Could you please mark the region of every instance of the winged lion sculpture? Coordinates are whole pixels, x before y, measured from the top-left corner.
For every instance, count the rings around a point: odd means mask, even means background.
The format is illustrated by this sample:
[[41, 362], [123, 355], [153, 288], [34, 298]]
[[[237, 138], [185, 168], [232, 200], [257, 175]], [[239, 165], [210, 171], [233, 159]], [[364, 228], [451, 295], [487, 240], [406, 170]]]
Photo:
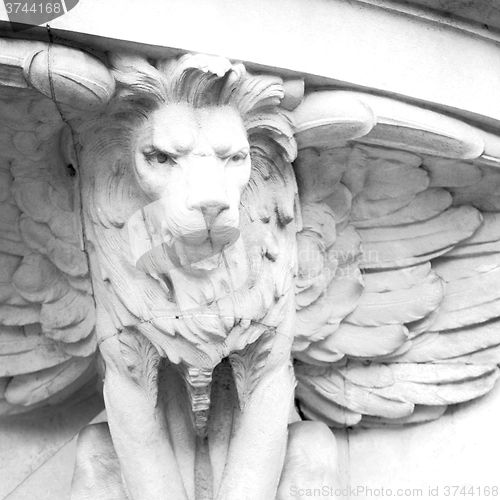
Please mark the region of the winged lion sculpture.
[[[16, 55], [9, 67], [10, 83], [1, 89], [0, 225], [0, 412], [9, 416], [58, 402], [93, 382], [97, 371], [102, 375], [109, 426], [97, 431], [121, 468], [107, 498], [159, 499], [283, 499], [291, 483], [335, 484], [335, 443], [328, 427], [419, 423], [440, 417], [449, 405], [474, 399], [489, 391], [498, 377], [500, 294], [496, 286], [500, 270], [499, 172], [488, 150], [490, 135], [459, 120], [384, 97], [334, 89], [302, 91], [302, 81], [248, 72], [243, 65], [217, 57], [190, 54], [151, 61], [140, 55], [110, 53], [106, 64], [76, 50], [33, 42], [3, 41], [2, 50]], [[82, 464], [75, 498], [95, 498], [98, 486], [86, 485]]]

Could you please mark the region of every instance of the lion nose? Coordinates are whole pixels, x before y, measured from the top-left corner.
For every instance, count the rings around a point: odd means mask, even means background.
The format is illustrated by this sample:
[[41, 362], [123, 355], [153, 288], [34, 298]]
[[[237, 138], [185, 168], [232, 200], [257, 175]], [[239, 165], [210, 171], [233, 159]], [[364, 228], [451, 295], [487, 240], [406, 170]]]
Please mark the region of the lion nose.
[[214, 202], [209, 202], [202, 204], [199, 208], [202, 213], [206, 223], [207, 227], [210, 227], [218, 216], [221, 215], [219, 214], [230, 207], [227, 203], [220, 201], [212, 201]]

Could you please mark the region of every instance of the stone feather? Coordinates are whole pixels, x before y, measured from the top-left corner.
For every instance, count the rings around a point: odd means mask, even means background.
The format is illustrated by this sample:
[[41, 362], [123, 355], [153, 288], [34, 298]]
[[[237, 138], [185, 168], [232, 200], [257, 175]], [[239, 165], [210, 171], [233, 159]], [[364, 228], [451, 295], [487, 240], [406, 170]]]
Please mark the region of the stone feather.
[[[124, 351], [133, 373], [139, 351], [153, 360], [137, 368], [148, 382], [147, 390], [155, 400], [159, 355], [177, 363], [184, 357], [173, 340], [182, 337], [186, 343], [205, 346], [196, 353], [199, 365], [212, 368], [232, 351], [241, 351], [280, 322], [280, 299], [296, 289], [296, 312], [294, 351], [297, 397], [304, 416], [335, 426], [404, 424], [428, 421], [442, 416], [447, 406], [479, 397], [489, 391], [498, 377], [500, 298], [498, 290], [500, 237], [500, 172], [477, 161], [482, 147], [476, 130], [453, 119], [407, 105], [357, 93], [330, 91], [313, 92], [315, 105], [308, 108], [309, 96], [296, 112], [300, 152], [294, 166], [302, 208], [298, 209], [295, 180], [289, 165], [296, 155], [292, 121], [287, 113], [267, 113], [282, 97], [282, 80], [272, 76], [254, 81], [241, 104], [250, 111], [257, 94], [263, 104], [247, 114], [246, 129], [255, 139], [252, 155], [254, 175], [243, 197], [242, 226], [255, 254], [249, 283], [228, 303], [207, 306], [203, 318], [195, 316], [181, 319], [170, 284], [140, 272], [133, 264], [124, 230], [129, 210], [145, 204], [127, 170], [128, 138], [118, 117], [123, 104], [106, 108], [106, 117], [93, 110], [72, 117], [77, 150], [85, 160], [86, 173], [79, 170], [72, 138], [54, 101], [30, 89], [2, 89], [0, 99], [2, 155], [0, 159], [0, 414], [24, 412], [59, 400], [95, 379], [96, 321], [104, 336], [123, 335]], [[134, 109], [134, 95], [153, 91], [158, 75], [144, 58], [114, 55], [114, 77], [118, 82], [118, 95]], [[351, 138], [342, 124], [342, 115], [351, 103], [358, 103], [359, 121]], [[299, 242], [297, 278], [292, 284], [283, 270], [294, 267], [296, 256], [282, 257]], [[252, 390], [254, 381], [236, 377], [240, 395]], [[171, 75], [180, 69], [167, 60], [157, 68]], [[137, 347], [129, 332], [139, 332], [149, 340]], [[314, 125], [321, 100], [322, 126]], [[255, 378], [266, 360], [257, 356]], [[243, 75], [244, 67], [234, 64], [234, 72]], [[439, 125], [429, 131], [425, 120]], [[90, 230], [83, 234], [82, 216]], [[200, 291], [210, 297], [209, 285]], [[404, 117], [414, 117], [409, 127]], [[87, 210], [83, 216], [81, 194]], [[218, 68], [224, 74], [229, 63]]]

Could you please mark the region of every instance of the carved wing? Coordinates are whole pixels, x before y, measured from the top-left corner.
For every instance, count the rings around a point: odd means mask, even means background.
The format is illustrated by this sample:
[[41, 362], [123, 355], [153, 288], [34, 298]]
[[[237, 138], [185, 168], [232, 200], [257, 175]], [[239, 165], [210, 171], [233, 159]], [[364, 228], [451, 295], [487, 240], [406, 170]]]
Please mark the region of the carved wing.
[[73, 109], [87, 110], [98, 106], [112, 89], [112, 81], [102, 64], [79, 51], [33, 42], [2, 40], [0, 49], [2, 70], [0, 93], [0, 387], [0, 415], [24, 412], [43, 405], [58, 402], [92, 381], [96, 375], [95, 307], [80, 218], [79, 177], [71, 130], [66, 122], [66, 113], [81, 113]]
[[330, 426], [372, 425], [413, 423], [439, 418], [448, 405], [467, 401], [487, 393], [497, 380], [500, 357], [500, 292], [497, 285], [500, 277], [500, 176], [497, 138], [453, 118], [389, 99], [355, 92], [323, 91], [310, 94], [295, 112], [299, 153], [295, 164], [303, 215], [303, 230], [298, 234], [299, 270], [296, 299], [297, 315], [295, 350], [298, 399], [304, 416], [325, 421]]

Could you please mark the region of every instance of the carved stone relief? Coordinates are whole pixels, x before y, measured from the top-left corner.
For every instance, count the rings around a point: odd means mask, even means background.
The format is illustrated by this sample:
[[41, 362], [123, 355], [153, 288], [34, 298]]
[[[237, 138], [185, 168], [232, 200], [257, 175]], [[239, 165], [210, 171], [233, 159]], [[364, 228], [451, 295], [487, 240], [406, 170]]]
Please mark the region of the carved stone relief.
[[284, 500], [294, 483], [318, 488], [338, 484], [335, 440], [327, 427], [417, 424], [439, 418], [449, 405], [471, 400], [488, 392], [498, 378], [500, 295], [495, 285], [499, 274], [500, 210], [497, 138], [457, 119], [388, 98], [348, 91], [303, 89], [302, 81], [248, 72], [243, 65], [216, 57], [190, 54], [151, 62], [141, 55], [112, 54], [103, 62], [76, 50], [35, 42], [1, 40], [0, 221], [0, 412], [8, 416], [58, 402], [102, 377], [108, 422], [87, 428], [81, 433], [72, 498], [211, 500]]

